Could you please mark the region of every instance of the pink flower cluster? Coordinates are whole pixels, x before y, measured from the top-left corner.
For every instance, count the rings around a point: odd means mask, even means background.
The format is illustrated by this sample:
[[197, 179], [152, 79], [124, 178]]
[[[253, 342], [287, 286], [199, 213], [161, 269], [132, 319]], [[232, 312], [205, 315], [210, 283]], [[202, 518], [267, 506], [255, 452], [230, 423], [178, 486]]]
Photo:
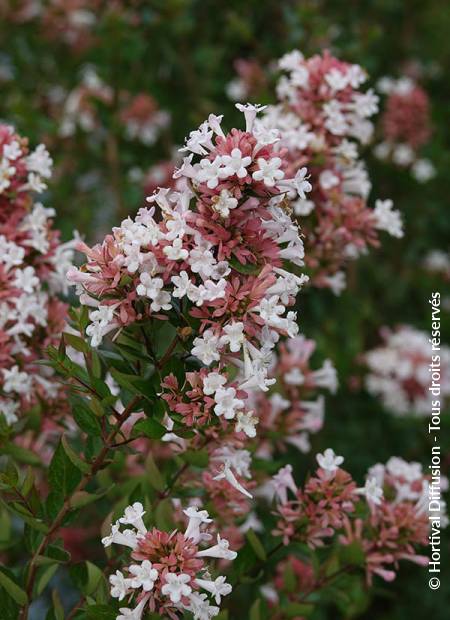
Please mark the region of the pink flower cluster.
[[[182, 191], [160, 189], [147, 199], [153, 206], [140, 210], [134, 220], [129, 218], [100, 244], [91, 249], [82, 243], [78, 246], [89, 258], [85, 266], [70, 271], [68, 278], [79, 286], [80, 300], [91, 308], [87, 333], [93, 345], [98, 346], [106, 334], [144, 320], [167, 320], [175, 312], [182, 315], [187, 334], [193, 333], [188, 349], [205, 365], [215, 367], [219, 376], [225, 363], [232, 363], [240, 369], [239, 390], [268, 389], [267, 369], [271, 351], [280, 335], [295, 336], [298, 329], [295, 312], [286, 312], [306, 278], [294, 275], [284, 268], [290, 264], [303, 265], [303, 246], [297, 229], [283, 206], [282, 197], [296, 193], [304, 194], [304, 171], [287, 180], [281, 169], [282, 159], [264, 139], [264, 134], [253, 132], [257, 107], [243, 106], [247, 126], [245, 131], [234, 129], [225, 135], [220, 125], [221, 117], [211, 116], [197, 131], [191, 132], [183, 151], [191, 151], [174, 175], [188, 181]], [[227, 390], [227, 398], [237, 398], [218, 378], [215, 393]]]
[[428, 94], [412, 78], [404, 76], [396, 80], [389, 77], [382, 78], [378, 84], [378, 89], [386, 98], [384, 109], [381, 120], [381, 132], [384, 140], [375, 146], [374, 153], [379, 159], [388, 160], [401, 167], [410, 168], [412, 176], [419, 182], [424, 183], [435, 177], [435, 170], [431, 160], [419, 156], [420, 149], [429, 141], [431, 134], [430, 108]]
[[[433, 402], [438, 395], [443, 403], [450, 395], [450, 348], [438, 342], [433, 353], [428, 334], [409, 326], [401, 326], [395, 330], [383, 329], [382, 336], [384, 343], [364, 355], [364, 362], [367, 366], [366, 387], [371, 394], [380, 398], [383, 405], [387, 410], [398, 416], [414, 415], [429, 416], [433, 410]], [[439, 386], [439, 394], [432, 390], [433, 383]]]
[[323, 389], [335, 394], [338, 385], [336, 371], [331, 361], [326, 359], [321, 368], [314, 370], [311, 366], [310, 359], [315, 349], [315, 342], [299, 335], [279, 345], [269, 374], [276, 379], [275, 387], [269, 393], [255, 393], [253, 407], [259, 415], [257, 456], [264, 458], [271, 458], [275, 450], [285, 451], [290, 444], [305, 453], [310, 451], [309, 435], [317, 432], [322, 428], [324, 419], [324, 395], [317, 393]]
[[[399, 561], [405, 559], [424, 565], [429, 561], [426, 556], [417, 555], [416, 547], [427, 545], [430, 525], [428, 510], [428, 494], [431, 482], [418, 463], [408, 463], [400, 458], [392, 457], [386, 465], [377, 464], [369, 470], [364, 487], [358, 488], [350, 475], [341, 468], [344, 459], [329, 449], [317, 456], [319, 467], [316, 473], [308, 478], [303, 488], [298, 488], [292, 476], [292, 467], [286, 466], [272, 479], [277, 498], [277, 510], [278, 522], [274, 534], [282, 536], [285, 544], [295, 540], [304, 542], [311, 548], [320, 547], [334, 539], [338, 540], [340, 545], [357, 545], [363, 555], [367, 579], [371, 581], [374, 574], [388, 581], [394, 580]], [[441, 500], [440, 511], [429, 515], [431, 519], [440, 520], [440, 528], [448, 524], [445, 514], [445, 502]], [[364, 507], [362, 495], [368, 504], [368, 515], [363, 519]], [[290, 500], [289, 493], [296, 498]]]
[[[121, 601], [126, 599], [127, 603], [133, 602], [138, 605], [132, 609], [125, 607], [121, 608], [116, 620], [140, 620], [146, 611], [155, 612], [162, 616], [177, 620], [181, 611], [186, 610], [191, 612], [195, 620], [209, 620], [219, 614], [221, 598], [231, 593], [232, 587], [222, 575], [212, 579], [207, 560], [234, 560], [237, 554], [229, 548], [229, 541], [217, 534], [216, 542], [210, 543], [212, 536], [207, 530], [212, 521], [207, 511], [192, 506], [183, 511], [188, 520], [184, 534], [177, 530], [170, 533], [154, 528], [148, 531], [143, 520], [145, 512], [141, 503], [137, 502], [126, 508], [124, 514], [111, 528], [111, 534], [102, 540], [105, 547], [115, 544], [131, 548], [131, 558], [136, 562], [127, 567], [125, 576], [119, 569], [110, 577], [111, 595]], [[131, 526], [121, 531], [121, 525]], [[209, 543], [205, 549], [205, 543]]]
[[391, 201], [377, 201], [374, 209], [369, 207], [368, 201], [371, 185], [365, 166], [360, 157], [358, 143], [365, 144], [371, 139], [373, 128], [370, 118], [378, 109], [378, 98], [371, 89], [365, 92], [359, 88], [366, 80], [366, 74], [360, 66], [340, 61], [327, 52], [305, 59], [299, 51], [293, 51], [280, 58], [279, 67], [284, 72], [277, 85], [278, 104], [267, 108], [257, 127], [271, 133], [275, 150], [287, 150], [283, 169], [288, 175], [292, 171], [307, 165], [311, 177], [312, 191], [308, 198], [302, 197], [292, 202], [292, 208], [300, 220], [305, 234], [307, 250], [306, 263], [311, 272], [311, 283], [316, 286], [329, 288], [338, 295], [345, 286], [345, 264], [379, 243], [377, 230], [385, 230], [395, 237], [402, 236], [401, 220], [397, 211], [393, 210]]
[[120, 113], [120, 119], [125, 128], [126, 134], [129, 139], [135, 139], [140, 141], [145, 145], [149, 146], [155, 143], [161, 131], [169, 125], [170, 121], [170, 116], [168, 112], [159, 109], [157, 103], [154, 98], [145, 93], [141, 93], [133, 97], [126, 95], [124, 104]]
[[73, 252], [72, 243], [60, 244], [58, 232], [52, 229], [51, 222], [55, 210], [44, 207], [40, 202], [33, 202], [33, 193], [42, 192], [46, 186], [44, 181], [50, 177], [52, 161], [44, 145], [40, 145], [33, 151], [28, 151], [27, 140], [20, 137], [10, 126], [0, 125], [0, 410], [9, 425], [17, 421], [19, 411], [30, 407], [40, 400], [48, 401], [57, 398], [59, 388], [51, 370], [37, 363], [43, 357], [47, 346], [57, 343], [66, 319], [66, 306], [55, 296], [66, 289], [65, 274], [72, 262]]

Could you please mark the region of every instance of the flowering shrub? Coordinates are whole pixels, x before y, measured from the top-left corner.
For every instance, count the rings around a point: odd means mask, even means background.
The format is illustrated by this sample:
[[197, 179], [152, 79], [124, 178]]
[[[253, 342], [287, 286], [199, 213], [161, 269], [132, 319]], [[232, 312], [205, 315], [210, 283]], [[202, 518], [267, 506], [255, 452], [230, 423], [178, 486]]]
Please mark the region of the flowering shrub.
[[[383, 415], [378, 401], [360, 387], [361, 351], [373, 349], [380, 323], [430, 330], [429, 291], [441, 291], [442, 343], [449, 335], [444, 313], [449, 309], [448, 212], [443, 174], [435, 183], [413, 183], [412, 173], [424, 179], [434, 173], [430, 159], [445, 170], [445, 60], [449, 50], [445, 15], [435, 0], [424, 3], [353, 3], [351, 14], [330, 3], [228, 1], [223, 10], [210, 10], [197, 1], [131, 2], [0, 0], [2, 47], [0, 55], [1, 117], [21, 128], [33, 144], [46, 143], [55, 162], [52, 179], [30, 168], [24, 140], [16, 163], [1, 155], [0, 186], [0, 228], [5, 224], [8, 262], [17, 254], [9, 240], [25, 253], [21, 263], [7, 268], [8, 275], [32, 266], [39, 281], [30, 294], [18, 289], [14, 274], [0, 289], [0, 400], [9, 404], [0, 416], [0, 615], [3, 620], [153, 620], [163, 617], [191, 620], [280, 620], [312, 618], [447, 618], [448, 582], [426, 597], [425, 555], [441, 547], [443, 568], [448, 539], [443, 501], [439, 513], [426, 514], [427, 496], [438, 497], [448, 486], [435, 472], [449, 461], [445, 442], [429, 468], [432, 441], [424, 419]], [[427, 355], [425, 344], [395, 347], [400, 373], [391, 372], [391, 397], [404, 394], [409, 413], [415, 399], [436, 416], [427, 399]], [[374, 150], [389, 148], [388, 159], [414, 157], [402, 170], [366, 157], [377, 103], [360, 67], [368, 69], [375, 85], [383, 74], [408, 75], [413, 87], [404, 98], [381, 92]], [[77, 305], [68, 312], [58, 299], [72, 246], [61, 248], [54, 225], [66, 236], [75, 225], [84, 238], [71, 281], [68, 299]], [[4, 362], [33, 378], [30, 396], [2, 391]], [[213, 112], [223, 111], [229, 127], [242, 127], [234, 102], [246, 113], [249, 131], [226, 131], [214, 115], [177, 150], [190, 129]], [[405, 215], [405, 238], [371, 251], [383, 241], [383, 227], [400, 238], [402, 226], [393, 204]], [[277, 104], [257, 111], [245, 102], [275, 103], [272, 82], [279, 77], [278, 57], [283, 65]], [[446, 351], [442, 355], [442, 429], [446, 419]], [[348, 275], [348, 290], [340, 299], [318, 289], [343, 290]], [[305, 56], [283, 54], [300, 40]], [[28, 317], [3, 325], [4, 317], [20, 311]], [[307, 278], [312, 282], [296, 303], [295, 295]], [[151, 202], [137, 215], [143, 191]], [[386, 379], [383, 366], [368, 376]], [[33, 333], [10, 334], [18, 324]], [[14, 383], [20, 391], [27, 382], [21, 374]], [[47, 253], [27, 244], [49, 244]], [[54, 205], [58, 215], [37, 204]]]
[[53, 229], [51, 219], [55, 213], [54, 209], [44, 207], [41, 202], [34, 202], [34, 194], [42, 192], [46, 187], [46, 181], [51, 175], [52, 161], [44, 145], [40, 145], [33, 151], [29, 150], [27, 140], [21, 137], [9, 126], [0, 124], [0, 274], [1, 290], [0, 311], [0, 412], [7, 425], [14, 425], [21, 413], [40, 403], [57, 409], [60, 389], [51, 369], [39, 364], [47, 347], [58, 342], [67, 317], [67, 306], [58, 299], [58, 293], [68, 291], [64, 275], [72, 261], [73, 251], [71, 243], [61, 245], [58, 231]]
[[431, 126], [428, 94], [411, 78], [405, 76], [396, 80], [389, 77], [382, 77], [378, 83], [378, 89], [386, 98], [385, 107], [381, 120], [381, 130], [384, 140], [375, 146], [374, 153], [380, 160], [390, 160], [399, 167], [410, 168], [412, 176], [420, 183], [425, 183], [435, 176], [435, 168], [430, 160], [419, 156], [420, 150], [429, 140], [431, 135]]
[[383, 405], [387, 410], [398, 416], [413, 415], [430, 416], [435, 396], [431, 388], [435, 384], [439, 385], [443, 404], [450, 394], [450, 348], [439, 344], [438, 352], [439, 360], [433, 355], [429, 335], [410, 326], [401, 326], [395, 330], [383, 329], [382, 336], [384, 341], [382, 345], [364, 354], [364, 361], [367, 366], [366, 387], [370, 393], [380, 398]]

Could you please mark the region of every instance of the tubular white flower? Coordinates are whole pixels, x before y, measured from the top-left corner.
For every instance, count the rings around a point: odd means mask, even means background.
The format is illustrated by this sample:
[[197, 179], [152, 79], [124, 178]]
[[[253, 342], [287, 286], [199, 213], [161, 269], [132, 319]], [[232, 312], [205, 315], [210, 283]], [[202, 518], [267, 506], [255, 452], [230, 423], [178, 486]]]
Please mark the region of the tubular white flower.
[[226, 576], [218, 576], [214, 581], [196, 578], [196, 583], [203, 589], [212, 594], [218, 606], [221, 602], [221, 597], [230, 594], [232, 590], [232, 586], [226, 582]]
[[172, 573], [166, 573], [165, 578], [165, 584], [163, 585], [161, 590], [162, 594], [169, 596], [170, 600], [175, 604], [180, 602], [182, 597], [188, 597], [192, 591], [192, 589], [188, 584], [191, 580], [190, 575], [182, 573], [178, 574]]
[[219, 534], [217, 534], [217, 544], [207, 549], [199, 551], [197, 554], [198, 557], [209, 557], [216, 558], [220, 559], [233, 560], [237, 557], [237, 553], [229, 549], [229, 544], [228, 540], [221, 538]]
[[142, 518], [146, 512], [143, 508], [143, 506], [140, 502], [136, 502], [132, 505], [128, 506], [125, 510], [124, 515], [119, 520], [120, 523], [134, 526], [139, 532], [144, 534], [148, 531], [144, 524]]

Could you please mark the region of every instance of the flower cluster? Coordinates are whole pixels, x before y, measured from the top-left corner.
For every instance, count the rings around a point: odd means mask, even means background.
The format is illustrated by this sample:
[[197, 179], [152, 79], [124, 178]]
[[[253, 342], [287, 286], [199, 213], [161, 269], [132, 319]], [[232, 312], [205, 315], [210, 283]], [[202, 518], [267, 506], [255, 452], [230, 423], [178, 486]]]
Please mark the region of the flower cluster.
[[283, 169], [287, 174], [303, 166], [308, 166], [313, 190], [308, 198], [301, 197], [291, 203], [294, 213], [299, 217], [305, 234], [307, 250], [305, 262], [311, 271], [311, 281], [314, 286], [330, 288], [337, 295], [345, 286], [345, 274], [343, 268], [349, 259], [355, 259], [370, 247], [379, 245], [378, 230], [385, 230], [395, 237], [403, 236], [399, 213], [392, 209], [392, 201], [376, 201], [374, 210], [368, 206], [368, 201], [371, 185], [365, 166], [360, 157], [358, 144], [367, 144], [373, 134], [373, 124], [369, 119], [378, 109], [378, 98], [372, 90], [362, 91], [361, 86], [366, 80], [366, 74], [360, 66], [343, 62], [326, 53], [305, 59], [299, 51], [293, 51], [280, 58], [279, 67], [284, 73], [277, 84], [278, 104], [268, 107], [257, 127], [273, 137], [274, 149], [287, 150]]
[[431, 127], [428, 94], [412, 78], [404, 76], [396, 80], [389, 77], [382, 78], [378, 83], [378, 91], [386, 96], [385, 108], [381, 119], [381, 127], [383, 139], [374, 149], [375, 155], [382, 160], [390, 160], [399, 167], [410, 168], [412, 176], [420, 183], [424, 183], [435, 177], [435, 169], [431, 161], [419, 155], [420, 150], [429, 140], [431, 133]]
[[[143, 320], [182, 317], [182, 333], [191, 354], [207, 366], [214, 366], [219, 372], [225, 361], [238, 367], [241, 377], [239, 389], [266, 389], [270, 382], [267, 377], [270, 353], [280, 335], [295, 336], [298, 329], [295, 312], [286, 312], [306, 278], [293, 275], [283, 267], [290, 262], [301, 266], [303, 262], [303, 247], [297, 228], [283, 207], [283, 196], [296, 194], [305, 195], [304, 171], [287, 180], [281, 169], [282, 160], [265, 139], [265, 134], [254, 130], [257, 106], [241, 106], [246, 118], [246, 131], [234, 129], [225, 135], [220, 125], [221, 117], [211, 115], [197, 131], [192, 131], [182, 151], [191, 151], [174, 176], [188, 180], [183, 191], [160, 189], [147, 199], [152, 206], [140, 210], [134, 220], [129, 218], [100, 244], [91, 249], [82, 243], [78, 246], [88, 257], [87, 265], [69, 272], [69, 280], [79, 285], [80, 301], [91, 308], [87, 332], [94, 347], [98, 346], [106, 334]], [[229, 404], [235, 397], [235, 389], [221, 381], [215, 387], [216, 399], [215, 412], [232, 418], [240, 407], [237, 403]]]
[[46, 180], [50, 178], [53, 164], [48, 152], [43, 144], [39, 145], [33, 152], [28, 149], [28, 140], [15, 133], [13, 128], [1, 123], [0, 128], [0, 223], [4, 224], [11, 220], [13, 227], [15, 216], [19, 219], [26, 209], [30, 208], [33, 200], [32, 196], [43, 192], [47, 187]]
[[277, 381], [269, 393], [255, 393], [253, 408], [258, 412], [259, 423], [257, 455], [263, 458], [271, 458], [275, 449], [284, 450], [290, 444], [305, 453], [310, 451], [309, 435], [317, 432], [322, 428], [324, 419], [324, 394], [316, 394], [320, 389], [335, 393], [337, 388], [337, 376], [335, 368], [329, 359], [325, 360], [321, 368], [314, 370], [311, 366], [310, 359], [315, 349], [315, 342], [302, 336], [298, 336], [279, 344], [270, 374]]
[[[155, 612], [162, 616], [176, 620], [180, 611], [186, 610], [192, 613], [194, 620], [209, 620], [218, 614], [222, 597], [228, 595], [232, 589], [223, 575], [212, 578], [207, 560], [234, 560], [237, 554], [229, 548], [229, 542], [218, 534], [216, 542], [204, 548], [206, 543], [212, 539], [212, 535], [206, 531], [212, 522], [207, 511], [192, 506], [183, 511], [189, 521], [184, 533], [176, 530], [170, 533], [154, 528], [147, 530], [143, 520], [145, 512], [141, 503], [137, 502], [126, 508], [124, 514], [112, 527], [110, 535], [101, 540], [105, 547], [116, 544], [131, 548], [131, 557], [134, 562], [127, 567], [125, 574], [118, 570], [110, 577], [111, 595], [121, 601], [125, 599], [129, 604], [133, 599], [138, 605], [132, 609], [125, 607], [121, 608], [117, 620], [140, 620], [146, 611]], [[131, 526], [121, 531], [121, 526]]]
[[33, 151], [29, 153], [26, 140], [17, 135], [10, 126], [0, 125], [0, 164], [2, 176], [0, 190], [0, 410], [9, 425], [17, 421], [17, 414], [21, 409], [31, 407], [39, 398], [48, 401], [56, 398], [59, 389], [51, 370], [39, 364], [47, 346], [57, 343], [66, 319], [66, 306], [55, 295], [65, 291], [65, 274], [72, 261], [73, 253], [73, 243], [60, 244], [59, 233], [52, 228], [51, 221], [55, 211], [37, 202], [33, 203], [32, 192], [43, 192], [46, 186], [44, 181], [50, 177], [52, 161], [44, 145], [40, 145]]
[[[277, 499], [278, 522], [274, 534], [283, 536], [284, 545], [295, 540], [304, 542], [312, 549], [319, 547], [335, 539], [344, 547], [349, 545], [358, 546], [363, 556], [367, 579], [370, 583], [375, 574], [387, 581], [394, 580], [399, 561], [405, 559], [424, 565], [429, 561], [426, 556], [417, 555], [416, 547], [427, 545], [429, 531], [428, 494], [430, 482], [423, 472], [420, 463], [406, 463], [402, 458], [392, 457], [385, 466], [378, 464], [369, 469], [364, 487], [358, 488], [351, 475], [341, 468], [344, 459], [329, 449], [316, 457], [319, 465], [317, 472], [308, 478], [303, 488], [298, 488], [292, 476], [292, 468], [287, 466], [280, 470], [272, 480]], [[441, 519], [441, 527], [446, 526], [445, 504], [442, 500], [439, 514], [433, 514], [433, 519]]]
[[439, 385], [442, 401], [450, 396], [450, 349], [444, 345], [439, 344], [438, 357], [433, 358], [432, 346], [428, 334], [409, 326], [402, 326], [395, 330], [383, 329], [382, 336], [384, 341], [382, 345], [364, 354], [364, 362], [368, 369], [368, 373], [366, 377], [366, 387], [370, 393], [380, 398], [383, 405], [387, 410], [398, 416], [413, 415], [431, 415], [434, 397], [431, 389], [433, 385]]
[[125, 127], [126, 134], [129, 139], [135, 139], [140, 141], [147, 146], [154, 144], [162, 130], [167, 127], [170, 122], [170, 116], [168, 112], [158, 109], [158, 105], [154, 98], [145, 93], [141, 93], [133, 97], [128, 96], [126, 104], [124, 104], [120, 113], [120, 118]]

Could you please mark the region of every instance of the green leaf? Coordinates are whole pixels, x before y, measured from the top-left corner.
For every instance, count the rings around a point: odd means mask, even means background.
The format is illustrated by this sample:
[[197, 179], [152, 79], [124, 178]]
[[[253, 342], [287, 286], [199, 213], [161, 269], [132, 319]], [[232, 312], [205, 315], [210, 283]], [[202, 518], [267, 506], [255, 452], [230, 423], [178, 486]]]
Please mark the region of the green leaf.
[[150, 453], [147, 457], [145, 464], [145, 468], [149, 475], [148, 479], [152, 487], [158, 491], [162, 492], [165, 488], [165, 482], [151, 454]]
[[167, 429], [161, 424], [155, 420], [151, 418], [147, 418], [140, 420], [135, 424], [134, 429], [137, 433], [142, 434], [152, 439], [161, 439], [162, 436], [167, 433]]
[[61, 439], [51, 461], [49, 468], [49, 482], [51, 487], [56, 493], [65, 497], [74, 491], [81, 479], [81, 472], [68, 455], [63, 443], [63, 439]]
[[261, 598], [260, 600], [259, 598], [255, 600], [250, 609], [249, 618], [249, 620], [261, 620]]
[[4, 454], [12, 456], [15, 459], [20, 462], [31, 465], [41, 465], [41, 459], [36, 454], [29, 450], [12, 443], [8, 443], [0, 448], [0, 455]]
[[246, 534], [246, 537], [258, 558], [263, 561], [266, 561], [267, 557], [266, 552], [260, 540], [253, 530], [249, 529]]
[[69, 444], [65, 435], [61, 435], [61, 443], [66, 454], [74, 466], [82, 472], [87, 474], [90, 470], [90, 465], [80, 458], [72, 448]]
[[95, 414], [85, 403], [78, 399], [73, 408], [73, 415], [76, 423], [83, 431], [89, 435], [97, 436], [101, 436], [101, 426]]
[[20, 605], [24, 605], [28, 602], [28, 598], [26, 592], [10, 577], [0, 568], [0, 585], [11, 597], [14, 601]]
[[83, 353], [87, 353], [89, 351], [89, 347], [88, 343], [79, 336], [71, 334], [64, 332], [63, 336], [67, 344], [71, 346], [76, 350]]
[[59, 567], [58, 563], [54, 563], [43, 570], [37, 580], [36, 585], [36, 592], [38, 596], [42, 593], [54, 575], [57, 571]]
[[88, 620], [113, 620], [117, 617], [117, 613], [110, 607], [106, 605], [91, 605], [86, 609], [86, 613]]

